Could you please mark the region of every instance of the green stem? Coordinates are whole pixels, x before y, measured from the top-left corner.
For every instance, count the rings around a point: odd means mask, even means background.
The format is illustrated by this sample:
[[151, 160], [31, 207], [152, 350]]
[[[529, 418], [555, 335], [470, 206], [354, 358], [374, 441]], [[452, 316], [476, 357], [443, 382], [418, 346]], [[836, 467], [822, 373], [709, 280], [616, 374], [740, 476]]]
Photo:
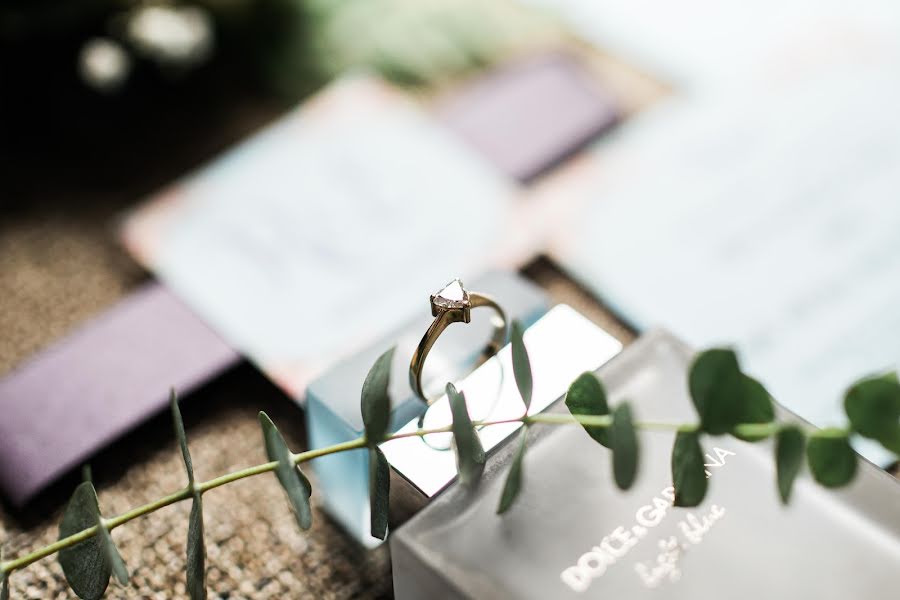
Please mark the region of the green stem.
[[431, 429], [421, 429], [409, 432], [399, 433], [394, 434], [388, 437], [385, 442], [397, 439], [400, 439], [412, 437], [422, 437], [426, 435], [438, 433], [446, 433], [450, 432], [452, 428], [449, 425], [444, 427]]
[[[528, 423], [538, 423], [562, 425], [569, 424], [578, 424], [593, 427], [608, 427], [612, 425], [612, 417], [608, 415], [576, 415], [561, 413], [541, 413], [518, 419]], [[683, 424], [641, 421], [634, 423], [635, 428], [650, 431], [677, 431], [686, 428], [697, 428], [691, 424]]]
[[[143, 516], [192, 497], [196, 488], [201, 494], [210, 490], [240, 480], [275, 470], [278, 461], [271, 461], [226, 474], [204, 482], [195, 483], [193, 488], [189, 486], [112, 518], [103, 519], [103, 524], [110, 530]], [[556, 425], [577, 424], [599, 427], [609, 427], [613, 419], [608, 415], [576, 415], [556, 413], [542, 413], [492, 421], [474, 421], [473, 426], [482, 427], [519, 422], [525, 424], [540, 423]], [[0, 573], [8, 574], [88, 539], [97, 534], [97, 525], [85, 529], [18, 558], [0, 563]], [[294, 464], [298, 464], [331, 454], [364, 448], [368, 444], [363, 436], [356, 439], [317, 449], [310, 450], [293, 455]], [[671, 431], [687, 428], [697, 429], [697, 425], [654, 422], [636, 422], [635, 427], [646, 430]], [[451, 426], [391, 434], [383, 441], [387, 442], [398, 439], [450, 432]], [[737, 433], [748, 434], [773, 433], [777, 426], [773, 424], [741, 424], [734, 429]]]
[[[0, 572], [7, 574], [27, 566], [46, 557], [91, 538], [97, 533], [97, 526], [92, 526], [18, 558], [0, 563]], [[194, 490], [189, 486], [156, 500], [135, 508], [115, 517], [103, 519], [103, 523], [111, 530], [128, 522], [175, 503], [191, 498]], [[273, 471], [277, 465], [277, 461], [271, 461], [226, 474], [208, 481], [195, 483], [195, 487], [201, 494], [212, 489], [246, 478]], [[366, 447], [366, 439], [362, 437], [353, 440], [295, 454], [293, 458], [296, 464], [327, 455]], [[414, 436], [422, 436], [434, 433], [444, 433], [450, 431], [449, 427], [432, 429], [391, 435], [385, 441]]]
[[734, 434], [738, 436], [754, 438], [757, 437], [767, 437], [772, 435], [778, 430], [778, 424], [774, 422], [770, 423], [748, 423], [736, 425], [734, 429]]
[[843, 438], [850, 434], [852, 430], [848, 427], [846, 428], [828, 428], [816, 430], [809, 437], [826, 438]]

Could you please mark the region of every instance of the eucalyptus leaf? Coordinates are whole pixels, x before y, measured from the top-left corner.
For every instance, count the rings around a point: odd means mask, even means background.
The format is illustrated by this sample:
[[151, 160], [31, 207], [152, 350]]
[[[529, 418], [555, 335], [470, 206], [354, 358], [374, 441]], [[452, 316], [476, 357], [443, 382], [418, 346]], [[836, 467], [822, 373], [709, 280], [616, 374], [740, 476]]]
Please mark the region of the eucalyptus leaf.
[[805, 452], [806, 440], [803, 430], [794, 425], [785, 425], [778, 430], [775, 441], [775, 450], [777, 481], [779, 493], [782, 503], [788, 504], [794, 482], [801, 469]]
[[172, 389], [170, 397], [170, 404], [175, 432], [182, 454], [190, 487], [193, 492], [193, 500], [190, 514], [186, 550], [186, 587], [191, 600], [205, 600], [207, 596], [205, 574], [205, 559], [206, 555], [204, 537], [202, 506], [202, 496], [200, 491], [194, 487], [195, 481], [192, 463], [181, 413], [179, 407], [176, 393]]
[[452, 431], [454, 439], [460, 481], [464, 485], [472, 485], [478, 482], [484, 469], [486, 457], [482, 444], [470, 418], [464, 394], [456, 389], [452, 383], [448, 383], [446, 387], [452, 415]]
[[892, 452], [900, 458], [900, 430], [895, 435], [891, 436], [885, 437], [879, 440], [883, 447]]
[[[87, 600], [96, 600], [102, 597], [108, 585], [112, 568], [101, 536], [95, 535], [73, 546], [60, 550], [58, 557], [68, 584], [79, 598]], [[100, 517], [97, 495], [91, 482], [86, 481], [77, 486], [65, 510], [59, 529], [59, 540], [68, 537], [88, 528], [98, 525]]]
[[706, 494], [708, 486], [705, 470], [703, 453], [699, 440], [699, 433], [695, 431], [679, 431], [676, 436], [673, 449], [671, 466], [675, 491], [674, 505], [681, 507], [691, 507], [699, 505], [702, 501]]
[[170, 405], [173, 418], [173, 423], [176, 435], [181, 451], [190, 485], [192, 486], [195, 480], [193, 471], [192, 462], [187, 442], [183, 420], [179, 408], [177, 394], [173, 388], [170, 392]]
[[377, 444], [385, 439], [389, 425], [390, 413], [390, 401], [388, 390], [392, 362], [396, 347], [392, 347], [377, 359], [367, 375], [362, 388], [361, 399], [361, 409], [367, 442], [371, 445]]
[[286, 493], [292, 506], [299, 527], [303, 530], [309, 529], [312, 524], [312, 512], [310, 503], [311, 485], [308, 479], [294, 463], [293, 456], [277, 428], [265, 412], [260, 412], [258, 416], [263, 433], [267, 457], [271, 461], [277, 461], [278, 465], [275, 470], [275, 475]]
[[112, 572], [119, 584], [126, 585], [129, 579], [127, 568], [111, 537], [109, 530], [103, 525], [98, 517], [98, 525], [100, 534], [106, 557]]
[[[763, 385], [752, 377], [742, 374], [742, 392], [738, 410], [737, 423], [743, 423], [758, 424], [770, 423], [775, 420], [774, 406], [771, 396]], [[735, 437], [744, 441], [752, 442], [759, 441], [769, 436], [764, 434], [756, 435], [741, 435], [734, 433]]]
[[390, 468], [386, 458], [378, 446], [369, 449], [370, 514], [371, 536], [383, 540], [387, 537], [389, 510], [390, 484]]
[[[565, 399], [566, 405], [572, 415], [604, 416], [610, 413], [605, 390], [601, 382], [593, 372], [585, 372], [575, 379], [569, 387]], [[584, 426], [584, 430], [596, 441], [607, 448], [612, 448], [608, 427]]]
[[734, 426], [739, 423], [742, 412], [741, 400], [744, 393], [745, 379], [739, 367], [736, 355], [729, 349], [712, 349], [700, 353], [691, 365], [689, 376], [689, 387], [692, 400], [700, 418], [702, 430], [713, 435], [720, 435], [730, 432]]
[[186, 587], [191, 600], [203, 600], [207, 599], [205, 561], [206, 557], [203, 520], [202, 497], [198, 491], [194, 495], [189, 520], [186, 554]]
[[850, 445], [848, 434], [842, 430], [834, 428], [829, 428], [810, 435], [807, 447], [807, 454], [808, 464], [815, 480], [823, 486], [831, 488], [844, 486], [852, 480], [855, 475], [857, 466], [857, 455]]
[[852, 428], [856, 432], [865, 437], [876, 440], [893, 452], [900, 453], [900, 386], [894, 373], [889, 375], [864, 379], [851, 386], [845, 395], [844, 406]]
[[523, 461], [526, 449], [527, 433], [527, 426], [523, 425], [520, 430], [515, 453], [507, 475], [497, 511], [497, 514], [502, 514], [509, 510], [518, 496], [522, 486], [523, 476]]
[[517, 320], [513, 320], [511, 328], [511, 353], [514, 376], [517, 386], [519, 392], [527, 411], [530, 407], [532, 398], [533, 386], [533, 381], [531, 367], [527, 349], [525, 346], [523, 337], [524, 333], [522, 324]]
[[611, 437], [613, 448], [612, 458], [614, 478], [618, 487], [623, 490], [629, 489], [635, 481], [638, 469], [639, 455], [639, 443], [632, 419], [630, 406], [623, 402], [617, 406], [613, 414], [613, 419], [611, 431]]

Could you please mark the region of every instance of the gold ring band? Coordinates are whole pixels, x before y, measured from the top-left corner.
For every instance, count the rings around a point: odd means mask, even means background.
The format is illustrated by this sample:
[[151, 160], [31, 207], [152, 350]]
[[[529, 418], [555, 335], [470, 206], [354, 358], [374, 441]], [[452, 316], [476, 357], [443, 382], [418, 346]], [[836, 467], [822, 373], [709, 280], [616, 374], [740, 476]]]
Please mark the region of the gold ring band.
[[468, 292], [459, 279], [454, 279], [440, 291], [430, 297], [432, 314], [435, 318], [423, 337], [412, 356], [409, 373], [410, 386], [417, 395], [428, 404], [433, 403], [425, 395], [422, 385], [422, 373], [426, 357], [440, 335], [450, 324], [458, 322], [467, 323], [471, 321], [470, 309], [481, 307], [488, 307], [493, 309], [500, 321], [495, 326], [491, 339], [483, 351], [481, 358], [485, 359], [496, 354], [506, 341], [507, 333], [507, 320], [504, 310], [490, 297], [476, 292]]

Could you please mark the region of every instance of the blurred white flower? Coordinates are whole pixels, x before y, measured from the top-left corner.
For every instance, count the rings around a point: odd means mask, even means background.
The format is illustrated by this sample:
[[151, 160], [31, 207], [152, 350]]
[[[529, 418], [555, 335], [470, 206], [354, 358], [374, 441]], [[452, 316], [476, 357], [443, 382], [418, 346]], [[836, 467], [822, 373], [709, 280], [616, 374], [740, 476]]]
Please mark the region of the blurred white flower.
[[111, 92], [119, 89], [127, 78], [131, 69], [131, 60], [129, 56], [120, 44], [107, 38], [93, 38], [86, 42], [80, 52], [78, 62], [79, 73], [83, 81], [92, 88], [104, 92]]
[[162, 64], [185, 67], [197, 65], [205, 61], [211, 53], [213, 42], [213, 27], [211, 19], [206, 11], [197, 7], [179, 7], [163, 5], [147, 5], [137, 9], [129, 15], [126, 28], [126, 37], [140, 54]]

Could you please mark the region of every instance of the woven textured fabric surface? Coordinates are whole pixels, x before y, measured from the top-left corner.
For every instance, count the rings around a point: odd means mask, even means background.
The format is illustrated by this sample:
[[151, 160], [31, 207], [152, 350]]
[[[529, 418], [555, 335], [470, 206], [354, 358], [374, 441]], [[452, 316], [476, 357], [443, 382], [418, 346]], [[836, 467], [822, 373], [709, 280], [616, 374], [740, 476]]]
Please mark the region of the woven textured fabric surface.
[[[274, 476], [265, 474], [212, 491], [204, 496], [209, 591], [212, 598], [390, 598], [389, 563], [385, 549], [364, 553], [317, 509], [312, 530], [300, 532]], [[106, 595], [111, 598], [185, 598], [184, 555], [190, 504], [183, 501], [114, 530], [113, 536], [129, 568], [132, 583], [123, 589], [112, 584]], [[205, 479], [257, 462], [265, 462], [255, 408], [231, 405], [207, 416], [188, 430], [197, 475]], [[172, 443], [134, 461], [115, 481], [98, 481], [101, 506], [107, 514], [118, 514], [184, 486], [186, 476], [173, 438]], [[12, 575], [13, 598], [72, 598], [56, 559], [46, 559]], [[61, 507], [33, 528], [22, 529], [4, 513], [3, 526], [5, 554], [10, 557], [54, 540], [61, 515]]]

